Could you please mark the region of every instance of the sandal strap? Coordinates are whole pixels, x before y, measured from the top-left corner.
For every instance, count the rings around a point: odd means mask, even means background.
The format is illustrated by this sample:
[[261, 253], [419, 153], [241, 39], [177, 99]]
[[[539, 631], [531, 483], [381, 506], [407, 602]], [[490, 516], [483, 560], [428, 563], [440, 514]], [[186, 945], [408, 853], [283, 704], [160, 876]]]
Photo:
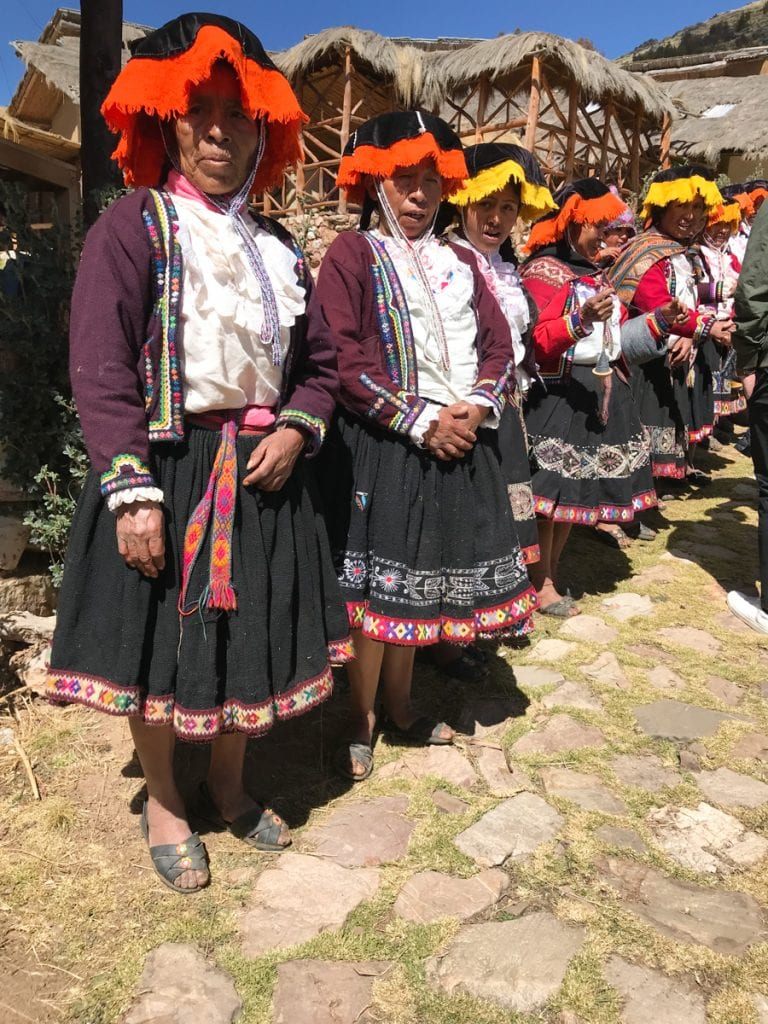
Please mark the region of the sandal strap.
[[228, 826], [229, 830], [234, 837], [243, 840], [255, 840], [272, 844], [276, 844], [284, 828], [284, 819], [268, 808], [255, 807], [232, 821]]
[[208, 865], [207, 850], [197, 833], [192, 833], [184, 842], [177, 844], [161, 844], [149, 847], [150, 856], [156, 869], [170, 882], [174, 882], [182, 874], [187, 871], [208, 871]]

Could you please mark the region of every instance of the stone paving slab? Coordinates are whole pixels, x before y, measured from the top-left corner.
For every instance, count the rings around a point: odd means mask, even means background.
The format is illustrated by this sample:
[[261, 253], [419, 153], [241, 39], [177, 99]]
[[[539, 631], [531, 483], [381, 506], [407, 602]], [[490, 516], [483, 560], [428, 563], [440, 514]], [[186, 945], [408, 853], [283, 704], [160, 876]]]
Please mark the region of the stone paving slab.
[[658, 665], [667, 664], [673, 660], [673, 655], [654, 645], [645, 643], [634, 644], [628, 645], [623, 649], [628, 653], [630, 653], [648, 663], [649, 667], [654, 667]]
[[404, 816], [408, 806], [408, 797], [392, 797], [379, 797], [369, 801], [347, 804], [334, 811], [326, 821], [310, 828], [302, 837], [302, 848], [345, 867], [375, 866], [397, 860], [406, 855], [410, 837], [415, 824]]
[[431, 958], [427, 964], [427, 976], [431, 983], [449, 994], [466, 993], [520, 1013], [530, 1013], [539, 1009], [558, 992], [570, 962], [583, 946], [585, 935], [583, 928], [566, 926], [548, 912], [536, 912], [515, 920], [467, 926], [461, 930], [444, 954]]
[[717, 654], [722, 648], [722, 643], [704, 630], [688, 626], [666, 627], [658, 630], [658, 634], [676, 644], [699, 654]]
[[750, 946], [768, 940], [765, 912], [752, 897], [744, 893], [697, 885], [668, 877], [648, 866], [620, 858], [607, 856], [598, 858], [597, 864], [605, 884], [621, 895], [625, 908], [662, 933], [678, 941], [702, 945], [724, 955], [742, 955]]
[[739, 806], [753, 808], [763, 806], [768, 803], [768, 785], [757, 779], [733, 771], [725, 766], [712, 771], [702, 771], [696, 777], [695, 782], [709, 801], [726, 806]]
[[567, 714], [555, 714], [542, 726], [538, 727], [522, 737], [513, 744], [512, 750], [517, 754], [539, 753], [552, 754], [591, 747], [602, 747], [605, 743], [605, 738], [601, 731], [593, 726], [583, 724]]
[[621, 622], [630, 620], [637, 617], [647, 617], [653, 613], [654, 607], [652, 600], [648, 596], [630, 592], [625, 592], [612, 595], [602, 601], [602, 605], [606, 608], [608, 614], [613, 618]]
[[123, 1024], [197, 1024], [231, 1024], [240, 1014], [242, 1003], [231, 977], [207, 961], [192, 944], [164, 943], [148, 954], [142, 974], [136, 986], [137, 994], [123, 1020]]
[[665, 766], [661, 760], [653, 755], [635, 755], [628, 754], [615, 756], [612, 760], [610, 766], [618, 778], [623, 784], [637, 787], [646, 791], [655, 793], [667, 787], [675, 786], [682, 781], [678, 772]]
[[441, 812], [451, 814], [463, 814], [469, 809], [470, 805], [465, 801], [444, 790], [435, 790], [432, 795], [432, 800], [435, 805]]
[[250, 957], [257, 957], [272, 949], [283, 948], [304, 942], [322, 932], [340, 928], [351, 911], [377, 891], [380, 881], [380, 872], [373, 868], [349, 869], [321, 858], [286, 852], [280, 856], [274, 867], [268, 868], [258, 878], [241, 920], [244, 954]]
[[414, 779], [428, 777], [436, 777], [459, 787], [470, 788], [478, 781], [477, 773], [469, 761], [454, 745], [433, 745], [406, 754], [397, 760], [381, 766], [377, 774], [379, 780], [394, 778]]
[[554, 838], [564, 822], [562, 816], [539, 796], [531, 793], [520, 793], [498, 805], [453, 839], [457, 848], [483, 867], [492, 867], [500, 865], [506, 861], [521, 862], [527, 860], [538, 847]]
[[521, 768], [514, 764], [509, 764], [504, 753], [501, 749], [485, 746], [477, 748], [476, 759], [479, 771], [491, 793], [498, 796], [510, 796], [523, 790], [532, 789], [533, 784], [529, 775]]
[[621, 849], [627, 849], [641, 854], [647, 852], [648, 847], [637, 832], [632, 829], [610, 825], [604, 825], [595, 831], [595, 836], [603, 842]]
[[706, 1011], [704, 999], [700, 991], [687, 980], [671, 978], [658, 971], [643, 965], [631, 963], [617, 956], [611, 956], [604, 968], [604, 975], [609, 984], [620, 993], [623, 1003], [621, 1018], [623, 1024], [706, 1024]]
[[731, 756], [735, 758], [744, 759], [753, 759], [764, 762], [768, 762], [768, 735], [752, 733], [748, 733], [743, 736], [735, 743], [731, 749]]
[[679, 808], [669, 805], [653, 810], [647, 819], [656, 836], [659, 846], [681, 866], [703, 873], [725, 873], [757, 865], [768, 853], [768, 841], [747, 829], [738, 819], [703, 802], [696, 808]]
[[581, 671], [586, 675], [607, 686], [623, 690], [631, 689], [631, 682], [623, 670], [615, 654], [610, 651], [604, 651], [594, 661], [581, 667]]
[[717, 676], [710, 676], [706, 681], [707, 688], [717, 699], [730, 706], [737, 706], [743, 698], [744, 693], [741, 687], [729, 680], [723, 679]]
[[655, 688], [669, 692], [679, 692], [685, 689], [686, 684], [682, 678], [674, 671], [666, 665], [659, 665], [646, 672], [646, 674], [649, 684]]
[[564, 683], [566, 678], [558, 671], [537, 665], [513, 665], [513, 671], [517, 684], [528, 689], [536, 690], [541, 688]]
[[286, 961], [277, 967], [277, 982], [273, 999], [273, 1024], [372, 1024], [380, 1018], [371, 1011], [374, 983], [391, 969], [392, 963], [384, 961], [347, 962], [330, 962], [315, 960]]
[[553, 692], [544, 696], [540, 702], [543, 707], [565, 707], [598, 712], [604, 710], [601, 702], [584, 686], [575, 682], [566, 681]]
[[721, 723], [725, 721], [745, 720], [743, 716], [703, 708], [690, 704], [669, 699], [664, 699], [651, 704], [633, 707], [633, 712], [642, 730], [649, 736], [686, 741], [715, 735]]
[[550, 662], [559, 660], [566, 657], [575, 652], [577, 648], [577, 644], [563, 640], [554, 638], [539, 640], [535, 646], [529, 657], [535, 661], [542, 662]]
[[460, 878], [434, 871], [423, 871], [411, 877], [400, 892], [394, 905], [394, 913], [403, 919], [417, 923], [429, 923], [449, 916], [464, 921], [495, 905], [510, 883], [509, 875], [497, 868], [491, 868], [469, 878]]
[[559, 633], [562, 637], [572, 638], [598, 644], [609, 644], [616, 640], [619, 634], [617, 629], [598, 617], [582, 613], [577, 616], [567, 619], [561, 627]]
[[541, 770], [542, 782], [547, 795], [566, 799], [587, 810], [596, 811], [608, 814], [621, 815], [627, 814], [628, 810], [624, 802], [612, 793], [596, 775], [558, 767], [546, 767]]

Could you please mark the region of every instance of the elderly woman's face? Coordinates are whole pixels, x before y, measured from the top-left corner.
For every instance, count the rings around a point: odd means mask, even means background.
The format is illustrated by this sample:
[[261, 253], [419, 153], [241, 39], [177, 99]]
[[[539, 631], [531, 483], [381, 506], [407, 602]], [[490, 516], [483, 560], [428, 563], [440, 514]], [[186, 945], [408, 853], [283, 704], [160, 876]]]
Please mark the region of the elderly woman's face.
[[694, 200], [686, 202], [673, 201], [666, 206], [661, 213], [659, 220], [659, 226], [662, 232], [677, 241], [684, 242], [689, 242], [699, 234], [705, 226], [707, 217], [706, 205], [703, 198], [697, 195]]
[[244, 182], [250, 170], [259, 140], [259, 127], [243, 108], [238, 80], [234, 71], [228, 64], [221, 62], [214, 65], [210, 77], [191, 88], [187, 112], [176, 120], [174, 128], [178, 147], [180, 168], [185, 177], [201, 191], [214, 195], [224, 195], [236, 191]]
[[[442, 180], [431, 159], [427, 159], [415, 166], [397, 168], [391, 178], [383, 179], [382, 187], [396, 220], [408, 240], [418, 239], [431, 225], [442, 196]], [[380, 229], [386, 232], [386, 222], [381, 218]], [[375, 198], [375, 190], [371, 197]]]
[[467, 205], [463, 215], [464, 231], [469, 242], [483, 253], [494, 253], [509, 236], [517, 220], [520, 204], [520, 194], [519, 185], [509, 184], [504, 188], [477, 202], [472, 202]]
[[568, 234], [571, 245], [580, 255], [591, 262], [595, 262], [599, 257], [603, 244], [603, 233], [607, 222], [591, 223], [572, 223], [568, 229]]

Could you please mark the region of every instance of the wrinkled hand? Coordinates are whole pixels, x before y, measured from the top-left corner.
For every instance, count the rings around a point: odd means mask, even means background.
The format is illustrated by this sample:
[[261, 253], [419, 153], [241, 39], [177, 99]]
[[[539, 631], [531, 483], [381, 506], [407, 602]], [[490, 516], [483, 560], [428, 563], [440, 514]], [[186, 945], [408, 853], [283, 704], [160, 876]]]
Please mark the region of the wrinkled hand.
[[717, 320], [713, 325], [710, 334], [713, 340], [726, 347], [730, 347], [732, 343], [732, 335], [735, 329], [735, 323], [731, 320]]
[[688, 338], [680, 337], [668, 348], [669, 358], [669, 366], [673, 369], [688, 363], [693, 344], [692, 339]]
[[476, 441], [476, 430], [488, 414], [488, 408], [465, 401], [461, 401], [440, 410], [437, 420], [432, 422], [424, 438], [425, 447], [440, 460], [447, 461], [456, 458], [463, 458], [465, 453], [472, 449]]
[[137, 570], [149, 578], [156, 578], [165, 566], [165, 520], [162, 505], [156, 502], [137, 501], [119, 507], [116, 514], [116, 533], [118, 550], [128, 566]]
[[601, 266], [610, 266], [616, 261], [623, 251], [624, 246], [618, 245], [613, 246], [605, 246], [600, 251], [599, 256], [596, 262]]
[[689, 313], [688, 307], [678, 298], [672, 298], [659, 308], [658, 312], [663, 316], [667, 323], [674, 324], [682, 324], [687, 320]]
[[611, 317], [614, 306], [614, 299], [615, 293], [612, 288], [606, 288], [587, 299], [580, 308], [580, 314], [583, 321], [588, 324], [607, 321]]
[[277, 430], [263, 439], [252, 452], [246, 467], [251, 471], [243, 480], [244, 486], [256, 486], [265, 491], [276, 491], [282, 488], [290, 476], [298, 457], [305, 445], [306, 436], [299, 428], [287, 427]]

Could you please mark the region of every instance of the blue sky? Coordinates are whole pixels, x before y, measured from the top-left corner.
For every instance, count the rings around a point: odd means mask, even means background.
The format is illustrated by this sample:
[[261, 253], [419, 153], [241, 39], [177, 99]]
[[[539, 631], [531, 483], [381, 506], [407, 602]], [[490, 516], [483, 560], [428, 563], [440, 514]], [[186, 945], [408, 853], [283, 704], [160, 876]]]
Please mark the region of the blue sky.
[[[203, 9], [236, 17], [256, 32], [268, 49], [283, 49], [301, 40], [302, 36], [328, 27], [352, 23], [387, 35], [423, 37], [449, 36], [488, 37], [516, 30], [543, 30], [572, 38], [587, 37], [608, 57], [616, 57], [652, 37], [661, 38], [685, 26], [729, 8], [728, 0], [677, 0], [673, 5], [667, 0], [591, 0], [587, 3], [570, 0], [515, 4], [508, 0], [491, 0], [476, 5], [470, 2], [432, 3], [427, 0], [384, 0], [378, 3], [341, 0], [286, 0], [282, 3], [255, 4], [244, 0], [195, 0], [191, 3], [179, 3], [174, 0], [123, 0], [124, 19], [156, 26], [187, 10]], [[7, 103], [22, 75], [23, 67], [8, 42], [14, 39], [36, 39], [58, 5], [47, 0], [3, 0], [0, 21], [0, 105]], [[62, 6], [79, 7], [77, 2]]]

